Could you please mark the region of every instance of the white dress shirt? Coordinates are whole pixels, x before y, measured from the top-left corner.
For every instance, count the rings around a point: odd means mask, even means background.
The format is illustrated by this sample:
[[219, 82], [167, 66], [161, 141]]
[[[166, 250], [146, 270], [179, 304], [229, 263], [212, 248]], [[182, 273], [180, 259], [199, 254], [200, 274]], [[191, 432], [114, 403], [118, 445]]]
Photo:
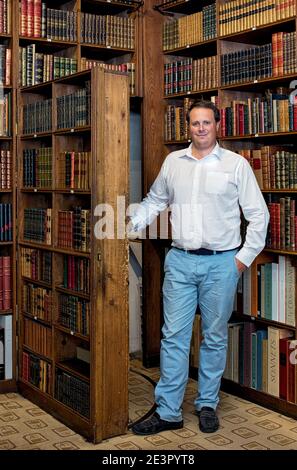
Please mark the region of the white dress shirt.
[[264, 247], [269, 216], [269, 212], [250, 165], [245, 158], [235, 153], [220, 147], [217, 143], [211, 153], [199, 160], [192, 156], [192, 143], [188, 148], [170, 153], [166, 158], [156, 179], [146, 197], [134, 211], [131, 220], [134, 230], [139, 231], [143, 229], [153, 221], [158, 214], [169, 206], [171, 211], [170, 219], [172, 226], [172, 245], [184, 249], [197, 249], [202, 247], [214, 250], [229, 250], [241, 246], [240, 224], [241, 226], [240, 207], [248, 224], [245, 242], [235, 257], [248, 267]]

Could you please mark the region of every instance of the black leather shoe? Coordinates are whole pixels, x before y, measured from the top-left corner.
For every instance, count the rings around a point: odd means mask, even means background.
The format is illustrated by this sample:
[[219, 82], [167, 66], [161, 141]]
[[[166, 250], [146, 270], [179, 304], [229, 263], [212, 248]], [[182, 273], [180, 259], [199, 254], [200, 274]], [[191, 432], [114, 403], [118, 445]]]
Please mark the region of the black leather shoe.
[[202, 408], [199, 412], [198, 410], [199, 422], [199, 428], [201, 432], [207, 433], [211, 433], [216, 432], [219, 428], [219, 420], [214, 409], [210, 407], [202, 407]]
[[131, 427], [134, 434], [141, 435], [149, 435], [158, 433], [163, 431], [179, 429], [183, 427], [183, 421], [174, 421], [172, 422], [161, 419], [158, 413], [154, 413], [148, 420], [138, 423]]

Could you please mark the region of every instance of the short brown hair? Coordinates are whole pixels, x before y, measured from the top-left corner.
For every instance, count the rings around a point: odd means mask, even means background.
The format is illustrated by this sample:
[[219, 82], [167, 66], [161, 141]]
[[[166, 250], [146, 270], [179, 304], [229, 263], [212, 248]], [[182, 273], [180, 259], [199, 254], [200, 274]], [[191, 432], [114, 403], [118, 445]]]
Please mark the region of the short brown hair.
[[188, 111], [186, 115], [186, 119], [188, 124], [190, 123], [190, 112], [195, 108], [205, 108], [210, 109], [213, 111], [215, 120], [216, 122], [220, 122], [220, 112], [219, 110], [213, 102], [205, 100], [195, 100], [190, 106]]

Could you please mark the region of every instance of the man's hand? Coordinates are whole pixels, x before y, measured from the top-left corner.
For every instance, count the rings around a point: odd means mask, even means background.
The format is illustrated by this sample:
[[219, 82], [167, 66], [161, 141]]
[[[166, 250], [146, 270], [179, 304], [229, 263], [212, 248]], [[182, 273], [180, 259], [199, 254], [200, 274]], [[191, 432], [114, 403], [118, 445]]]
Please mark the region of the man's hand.
[[141, 238], [142, 231], [135, 231], [132, 223], [131, 220], [130, 220], [126, 226], [126, 230], [127, 236], [129, 240], [134, 240], [140, 238]]
[[235, 261], [237, 266], [238, 271], [241, 273], [245, 271], [246, 268], [247, 270], [247, 266], [244, 264], [239, 260], [235, 257]]

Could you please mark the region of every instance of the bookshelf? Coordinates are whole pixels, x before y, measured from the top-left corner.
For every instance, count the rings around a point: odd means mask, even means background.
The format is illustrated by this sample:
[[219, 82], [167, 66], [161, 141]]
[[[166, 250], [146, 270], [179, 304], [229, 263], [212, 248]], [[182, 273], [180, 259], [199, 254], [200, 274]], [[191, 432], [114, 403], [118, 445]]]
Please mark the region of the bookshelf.
[[19, 213], [18, 236], [18, 297], [20, 330], [18, 351], [19, 357], [19, 386], [21, 393], [94, 442], [125, 432], [128, 420], [128, 312], [127, 291], [128, 247], [125, 239], [98, 239], [94, 233], [97, 205], [101, 203], [109, 204], [117, 210], [117, 196], [128, 197], [129, 87], [128, 76], [96, 67], [89, 71], [80, 72], [45, 84], [24, 88], [20, 91], [18, 150], [19, 165], [18, 180], [18, 209]]
[[49, 1], [45, 4], [39, 0], [22, 0], [19, 9], [15, 1], [15, 13], [18, 24], [18, 43], [20, 48], [19, 63], [19, 77], [18, 82], [20, 87], [26, 87], [58, 78], [99, 65], [110, 70], [126, 72], [129, 76], [130, 96], [141, 96], [141, 73], [139, 65], [141, 58], [141, 49], [138, 44], [140, 14], [139, 12], [142, 2], [137, 0], [121, 1], [74, 0], [61, 2]]
[[[117, 293], [126, 289], [127, 248], [124, 239], [117, 243], [97, 240], [91, 232], [97, 218], [90, 214], [100, 201], [114, 203], [117, 194], [127, 195], [129, 97], [142, 97], [143, 92], [141, 63], [142, 39], [140, 31], [142, 0], [70, 0], [59, 2], [55, 0], [4, 0], [0, 6], [0, 77], [1, 83], [0, 142], [1, 182], [0, 219], [3, 223], [0, 237], [0, 394], [20, 390], [29, 398], [94, 442], [125, 432], [127, 422], [127, 299], [122, 295], [119, 301]], [[69, 123], [65, 110], [75, 102], [84, 103], [90, 92], [93, 100], [89, 104], [89, 121], [83, 122], [85, 109]], [[83, 395], [80, 409], [65, 395], [65, 388], [70, 385]], [[104, 369], [107, 359], [119, 364], [120, 371], [107, 377]], [[69, 325], [69, 312], [80, 317]], [[119, 143], [122, 147], [120, 159], [112, 160], [117, 153]], [[84, 225], [84, 234], [78, 234], [79, 222]], [[81, 357], [91, 362], [91, 366], [86, 366]], [[121, 175], [113, 170], [121, 166]], [[113, 336], [120, 341], [110, 341]], [[98, 318], [93, 312], [101, 312]], [[116, 291], [115, 285], [123, 287]], [[115, 415], [114, 399], [117, 403]]]
[[0, 331], [2, 331], [2, 355], [0, 355], [0, 394], [16, 390], [16, 345], [14, 339], [16, 335], [16, 318], [17, 314], [16, 297], [16, 210], [15, 176], [16, 166], [16, 131], [13, 118], [16, 109], [15, 76], [15, 58], [16, 44], [12, 29], [12, 5], [10, 0], [6, 0], [0, 13], [0, 39], [1, 75], [0, 100], [1, 104], [0, 119], [0, 152], [1, 168], [0, 211], [1, 228], [0, 245]]
[[[144, 167], [146, 185], [145, 191], [149, 189], [165, 157], [169, 152], [190, 145], [185, 117], [190, 101], [200, 97], [214, 100], [222, 111], [220, 145], [248, 157], [267, 201], [282, 211], [283, 222], [284, 218], [284, 204], [294, 206], [296, 189], [287, 176], [296, 170], [280, 169], [280, 162], [284, 160], [283, 151], [293, 156], [296, 152], [296, 131], [294, 118], [296, 111], [290, 102], [290, 95], [294, 87], [293, 81], [297, 79], [296, 32], [296, 2], [268, 1], [259, 2], [259, 9], [252, 14], [245, 2], [211, 1], [153, 1], [152, 10], [158, 13], [161, 24], [162, 44], [156, 51], [159, 61], [163, 61], [163, 94], [159, 104], [154, 103], [160, 113], [165, 114], [164, 122], [160, 124], [163, 140], [157, 150], [160, 154]], [[296, 258], [295, 241], [289, 245], [284, 228], [280, 240], [272, 233], [265, 249], [253, 265], [248, 278], [240, 284], [249, 300], [239, 293], [234, 321], [254, 325], [254, 329], [249, 334], [265, 328], [270, 339], [277, 329], [281, 335], [288, 331], [292, 338], [296, 338], [296, 326], [295, 281]], [[256, 311], [255, 299], [262, 295], [256, 284], [261, 265], [284, 263], [285, 259], [289, 266], [288, 270], [293, 273], [290, 281], [292, 286], [291, 299], [294, 309], [289, 322], [283, 317], [270, 318]], [[144, 290], [144, 330], [149, 329], [152, 321], [158, 326], [162, 320], [162, 267], [165, 251], [170, 244], [164, 240], [144, 240], [145, 267]], [[257, 383], [239, 380], [237, 371], [237, 381], [229, 378], [223, 381], [223, 387], [230, 392], [292, 416], [297, 417], [296, 394], [288, 400], [274, 391], [261, 387], [257, 389]], [[157, 344], [160, 340], [160, 335], [155, 335], [155, 341], [145, 341], [145, 365], [157, 364]], [[154, 286], [153, 295], [147, 295], [152, 281]], [[160, 29], [159, 23], [153, 27], [155, 35]], [[272, 179], [281, 170], [282, 179]], [[269, 181], [267, 174], [267, 160], [270, 166]], [[296, 388], [297, 377], [294, 369], [294, 380]], [[148, 311], [152, 318], [146, 320]], [[247, 306], [254, 310], [246, 312]], [[235, 11], [239, 17], [234, 20]]]

